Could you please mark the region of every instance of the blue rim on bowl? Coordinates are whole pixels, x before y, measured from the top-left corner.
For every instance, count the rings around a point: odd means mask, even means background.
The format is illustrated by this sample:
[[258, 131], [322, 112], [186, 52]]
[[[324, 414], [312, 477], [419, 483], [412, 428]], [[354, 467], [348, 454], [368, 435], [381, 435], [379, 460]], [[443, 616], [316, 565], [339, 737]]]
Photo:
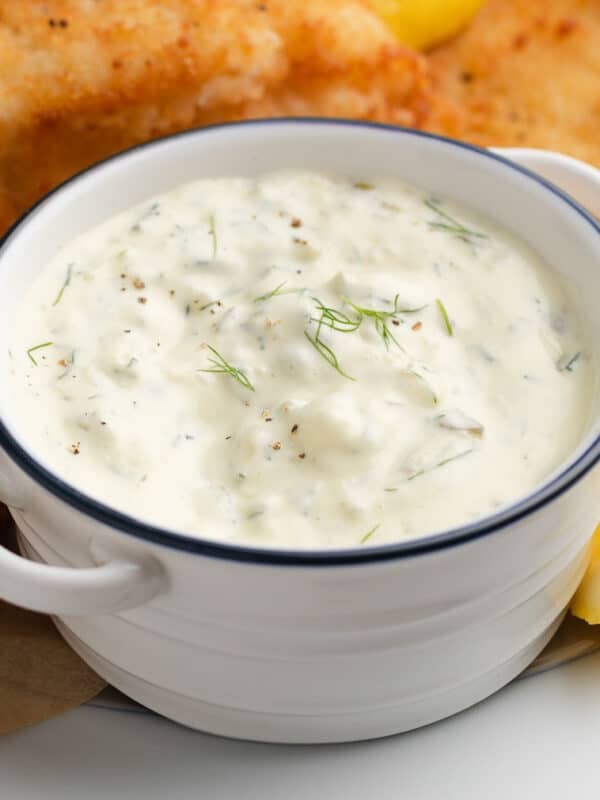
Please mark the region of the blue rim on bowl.
[[[552, 480], [503, 511], [469, 524], [404, 542], [369, 547], [337, 550], [294, 550], [272, 549], [217, 542], [151, 525], [116, 510], [78, 491], [36, 461], [19, 443], [0, 419], [0, 446], [22, 470], [49, 492], [77, 510], [106, 525], [132, 536], [160, 545], [198, 555], [242, 562], [283, 566], [321, 566], [328, 567], [360, 564], [412, 557], [459, 545], [500, 531], [509, 525], [535, 512], [562, 494], [582, 478], [600, 459], [600, 434], [580, 456]], [[454, 147], [474, 152], [483, 157], [501, 163], [507, 168], [520, 173], [544, 187], [577, 212], [600, 236], [600, 223], [571, 197], [551, 183], [527, 169], [499, 155], [472, 145], [445, 137], [416, 130], [364, 121], [299, 117], [293, 118], [254, 120], [213, 125], [181, 132], [135, 146], [101, 161], [75, 175], [48, 193], [15, 222], [0, 241], [0, 270], [3, 251], [12, 237], [34, 213], [54, 195], [63, 191], [72, 183], [114, 161], [144, 148], [151, 148], [164, 141], [190, 136], [200, 136], [205, 132], [232, 127], [277, 125], [354, 126], [383, 130], [395, 135], [412, 136], [437, 140]]]

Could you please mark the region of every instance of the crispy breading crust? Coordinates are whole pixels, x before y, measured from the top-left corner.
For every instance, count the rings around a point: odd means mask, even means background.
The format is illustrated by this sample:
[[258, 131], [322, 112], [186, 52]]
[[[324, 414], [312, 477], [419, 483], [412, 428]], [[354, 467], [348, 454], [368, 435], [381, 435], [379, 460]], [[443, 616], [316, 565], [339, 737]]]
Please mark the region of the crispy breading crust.
[[426, 60], [398, 46], [365, 0], [45, 0], [2, 0], [0, 7], [0, 231], [45, 191], [86, 165], [140, 141], [197, 125], [251, 117], [308, 114], [372, 119], [422, 127], [484, 145], [538, 146], [563, 151], [600, 165], [600, 0], [490, 0], [465, 32], [427, 56], [436, 89], [431, 93]]
[[421, 125], [428, 109], [428, 78], [424, 59], [399, 46], [365, 0], [75, 0], [2, 0], [0, 7], [0, 228], [56, 183], [85, 166], [127, 146], [174, 131], [218, 121], [265, 116], [300, 115], [341, 116], [390, 121], [408, 125]]
[[600, 0], [490, 0], [463, 34], [429, 55], [436, 88], [430, 127], [434, 130], [483, 145], [522, 146], [539, 147], [565, 152], [600, 166]]

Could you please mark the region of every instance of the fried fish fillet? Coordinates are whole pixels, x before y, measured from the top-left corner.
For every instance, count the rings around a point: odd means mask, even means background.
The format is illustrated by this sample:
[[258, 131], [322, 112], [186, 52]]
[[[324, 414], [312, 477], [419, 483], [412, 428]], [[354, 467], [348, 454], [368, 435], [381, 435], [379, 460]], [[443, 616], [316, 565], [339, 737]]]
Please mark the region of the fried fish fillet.
[[365, 0], [82, 0], [0, 0], [0, 229], [53, 185], [87, 165], [127, 146], [178, 130], [218, 121], [265, 116], [298, 115], [342, 116], [421, 125], [427, 113], [429, 88], [426, 63], [422, 57], [400, 46]]
[[431, 53], [429, 59], [436, 87], [429, 126], [434, 130], [482, 145], [524, 146], [545, 148], [565, 152], [600, 166], [600, 0], [489, 0], [468, 29], [449, 43]]

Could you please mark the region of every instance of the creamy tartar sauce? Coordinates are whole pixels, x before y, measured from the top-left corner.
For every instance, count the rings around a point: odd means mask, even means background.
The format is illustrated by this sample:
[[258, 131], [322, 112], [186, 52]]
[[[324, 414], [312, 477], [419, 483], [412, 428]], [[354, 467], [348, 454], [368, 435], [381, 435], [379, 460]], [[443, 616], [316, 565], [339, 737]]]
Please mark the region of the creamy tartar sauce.
[[587, 334], [572, 294], [555, 273], [521, 242], [471, 212], [392, 179], [340, 178], [295, 169], [248, 179], [228, 178], [198, 181], [153, 198], [70, 241], [44, 270], [23, 301], [10, 345], [12, 416], [22, 441], [49, 467], [80, 490], [134, 517], [189, 534], [228, 542], [296, 548], [363, 547], [411, 538], [470, 522], [523, 496], [551, 473], [575, 449], [588, 420], [597, 377]]

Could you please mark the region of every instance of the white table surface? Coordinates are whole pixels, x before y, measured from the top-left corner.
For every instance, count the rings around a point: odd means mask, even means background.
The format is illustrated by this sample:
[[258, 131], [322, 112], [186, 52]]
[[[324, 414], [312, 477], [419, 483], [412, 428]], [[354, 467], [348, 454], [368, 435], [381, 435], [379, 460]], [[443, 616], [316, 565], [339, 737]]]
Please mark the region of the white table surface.
[[449, 720], [412, 733], [373, 742], [348, 745], [308, 747], [273, 746], [230, 741], [192, 732], [152, 715], [85, 706], [41, 725], [2, 737], [0, 741], [0, 797], [9, 800], [108, 800], [177, 800], [188, 798], [263, 800], [388, 800], [471, 800], [521, 799], [564, 800], [600, 797], [600, 651], [563, 667], [512, 684], [493, 698]]

